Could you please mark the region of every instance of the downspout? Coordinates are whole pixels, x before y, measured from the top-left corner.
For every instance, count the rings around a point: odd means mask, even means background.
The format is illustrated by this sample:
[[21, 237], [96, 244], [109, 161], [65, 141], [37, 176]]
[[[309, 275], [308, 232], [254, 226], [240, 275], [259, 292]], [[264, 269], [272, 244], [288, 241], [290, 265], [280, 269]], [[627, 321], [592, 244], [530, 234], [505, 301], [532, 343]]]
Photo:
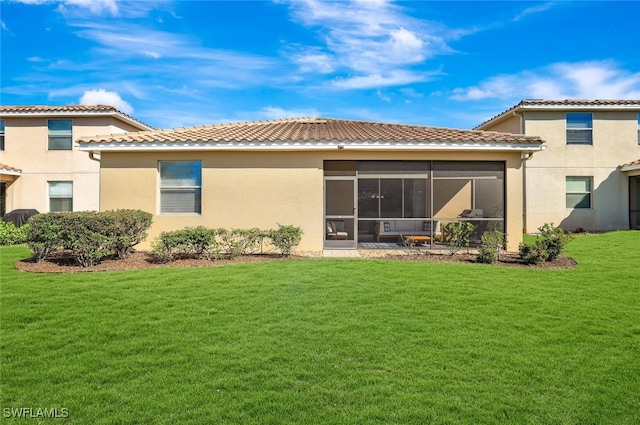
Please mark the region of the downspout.
[[[522, 185], [523, 189], [522, 206], [522, 214], [523, 226], [522, 231], [525, 235], [527, 232], [527, 194], [526, 163], [533, 155], [532, 151], [528, 153], [522, 153], [521, 157], [522, 173]], [[519, 134], [525, 135], [525, 123], [523, 115], [514, 110], [512, 113], [514, 117], [519, 117]]]
[[[98, 208], [99, 212], [101, 210], [100, 206], [101, 190], [101, 165], [99, 165], [99, 175], [98, 194]], [[101, 162], [100, 158], [96, 158], [96, 154], [93, 150], [88, 152], [90, 159], [99, 163]]]

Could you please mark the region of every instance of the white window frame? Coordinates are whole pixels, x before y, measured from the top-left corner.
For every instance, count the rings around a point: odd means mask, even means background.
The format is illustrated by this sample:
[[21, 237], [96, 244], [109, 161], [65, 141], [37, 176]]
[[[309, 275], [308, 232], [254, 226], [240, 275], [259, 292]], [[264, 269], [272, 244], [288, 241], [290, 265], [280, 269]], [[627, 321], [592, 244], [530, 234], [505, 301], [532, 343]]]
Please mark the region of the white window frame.
[[[566, 127], [566, 145], [593, 145], [593, 113], [572, 112], [574, 113], [566, 113], [565, 119]], [[576, 126], [570, 122], [570, 118], [576, 118], [579, 116], [588, 116], [590, 123], [589, 127]], [[580, 134], [580, 137], [576, 141], [575, 136]]]
[[[593, 176], [566, 176], [565, 183], [565, 201], [567, 209], [593, 209]], [[571, 180], [578, 181], [587, 181], [589, 186], [589, 191], [570, 191], [567, 186]], [[589, 205], [582, 207], [574, 205], [569, 202], [569, 196], [576, 195], [588, 196]]]
[[[198, 160], [181, 160], [177, 161], [158, 161], [158, 179], [159, 183], [158, 198], [158, 211], [159, 215], [200, 215], [202, 210], [202, 161]], [[165, 164], [183, 164], [185, 165], [192, 164], [192, 168], [197, 163], [197, 175], [187, 176], [185, 180], [197, 184], [171, 184], [163, 183], [162, 173], [162, 169]], [[194, 197], [193, 203], [193, 208], [178, 209], [181, 207], [188, 207], [190, 203], [174, 203], [172, 207], [168, 206], [164, 206], [163, 197], [170, 196], [170, 194], [185, 195], [188, 197], [191, 191]]]
[[[73, 149], [73, 120], [69, 119], [48, 119], [47, 122], [47, 150], [60, 150], [64, 151]], [[70, 122], [70, 127], [68, 133], [52, 133], [52, 129], [50, 127], [52, 122]], [[52, 140], [54, 141], [58, 140], [67, 139], [68, 137], [68, 141], [64, 140], [64, 147], [52, 147]], [[56, 131], [62, 131], [61, 129]], [[66, 145], [68, 143], [68, 148]]]
[[[48, 202], [49, 212], [73, 212], [73, 181], [48, 181]], [[51, 207], [51, 199], [71, 199], [71, 209], [68, 211], [53, 211]], [[70, 185], [71, 189], [71, 195], [52, 195], [51, 192], [53, 184], [59, 184], [61, 183], [65, 183]]]

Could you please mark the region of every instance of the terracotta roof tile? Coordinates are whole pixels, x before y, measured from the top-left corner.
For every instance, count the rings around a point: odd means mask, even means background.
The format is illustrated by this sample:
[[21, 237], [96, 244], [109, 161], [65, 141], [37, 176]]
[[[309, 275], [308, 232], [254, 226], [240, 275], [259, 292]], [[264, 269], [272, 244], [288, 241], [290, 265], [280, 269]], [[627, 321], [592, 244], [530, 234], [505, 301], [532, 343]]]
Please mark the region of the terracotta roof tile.
[[23, 171], [21, 170], [16, 168], [0, 163], [0, 173], [4, 172], [15, 173], [20, 173]]
[[133, 117], [118, 110], [116, 107], [108, 105], [62, 105], [58, 106], [42, 105], [10, 105], [6, 106], [0, 106], [0, 116], [6, 115], [39, 114], [59, 114], [72, 115], [76, 113], [80, 115], [84, 113], [94, 113], [115, 114], [120, 115], [148, 129], [153, 129], [153, 126], [147, 124]]
[[62, 105], [58, 106], [44, 105], [11, 105], [9, 106], [0, 106], [0, 113], [30, 113], [43, 112], [47, 113], [62, 112], [119, 112], [114, 106], [104, 105]]
[[81, 145], [127, 144], [140, 145], [152, 143], [171, 144], [194, 143], [214, 144], [236, 142], [308, 142], [423, 142], [449, 144], [512, 144], [539, 145], [543, 143], [541, 138], [513, 134], [410, 125], [322, 118], [298, 118], [290, 119], [225, 124], [166, 130], [147, 131], [82, 138], [77, 141]]
[[640, 159], [636, 160], [626, 164], [624, 164], [620, 167], [629, 167], [640, 166]]
[[525, 99], [516, 105], [476, 126], [475, 129], [479, 129], [489, 122], [510, 114], [514, 111], [521, 109], [533, 108], [536, 109], [548, 107], [549, 108], [576, 109], [582, 108], [595, 109], [601, 108], [605, 109], [612, 108], [630, 108], [640, 110], [640, 100], [626, 99], [612, 100], [598, 100], [576, 99], [553, 100], [535, 99]]

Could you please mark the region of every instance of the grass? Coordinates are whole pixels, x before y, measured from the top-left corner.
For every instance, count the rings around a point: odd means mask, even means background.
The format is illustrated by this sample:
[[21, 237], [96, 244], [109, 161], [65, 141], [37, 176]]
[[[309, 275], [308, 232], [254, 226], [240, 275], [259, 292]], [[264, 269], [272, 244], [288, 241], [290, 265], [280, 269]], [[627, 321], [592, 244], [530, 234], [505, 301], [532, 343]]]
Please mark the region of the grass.
[[68, 409], [64, 423], [85, 424], [229, 424], [244, 423], [313, 424], [493, 424], [640, 424], [640, 250], [640, 231], [578, 236], [567, 249], [580, 265], [574, 270], [537, 270], [469, 264], [448, 264], [337, 259], [314, 259], [205, 268], [49, 275], [19, 273], [11, 265], [30, 254], [23, 246], [0, 249], [0, 408], [29, 408]]

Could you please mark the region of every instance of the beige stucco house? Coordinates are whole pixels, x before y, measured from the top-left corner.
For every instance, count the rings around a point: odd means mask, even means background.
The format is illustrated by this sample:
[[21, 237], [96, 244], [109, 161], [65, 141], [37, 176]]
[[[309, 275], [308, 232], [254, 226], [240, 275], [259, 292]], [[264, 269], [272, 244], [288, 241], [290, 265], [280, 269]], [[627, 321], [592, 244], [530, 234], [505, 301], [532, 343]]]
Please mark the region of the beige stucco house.
[[75, 149], [74, 140], [83, 136], [153, 129], [151, 127], [119, 111], [111, 106], [0, 106], [0, 217], [9, 211], [17, 209], [35, 209], [41, 212], [99, 210], [99, 177], [100, 165], [86, 154]]
[[437, 244], [442, 224], [460, 219], [472, 222], [477, 231], [496, 229], [508, 233], [508, 248], [515, 251], [522, 237], [523, 218], [523, 166], [526, 159], [544, 149], [542, 138], [500, 133], [321, 118], [300, 118], [280, 120], [219, 125], [80, 138], [78, 150], [92, 155], [100, 160], [100, 209], [136, 208], [152, 213], [154, 217], [148, 240], [152, 240], [162, 231], [201, 225], [214, 228], [275, 228], [278, 224], [299, 226], [305, 232], [299, 250], [318, 251], [328, 248], [354, 249], [371, 244], [397, 241], [399, 235], [430, 235], [430, 244]]
[[547, 148], [544, 154], [536, 155], [524, 163], [525, 195], [525, 231], [533, 232], [544, 223], [551, 222], [568, 230], [582, 229], [597, 231], [620, 229], [640, 229], [640, 126], [640, 100], [523, 100], [518, 104], [477, 127], [476, 130], [499, 131], [540, 137], [545, 140]]

